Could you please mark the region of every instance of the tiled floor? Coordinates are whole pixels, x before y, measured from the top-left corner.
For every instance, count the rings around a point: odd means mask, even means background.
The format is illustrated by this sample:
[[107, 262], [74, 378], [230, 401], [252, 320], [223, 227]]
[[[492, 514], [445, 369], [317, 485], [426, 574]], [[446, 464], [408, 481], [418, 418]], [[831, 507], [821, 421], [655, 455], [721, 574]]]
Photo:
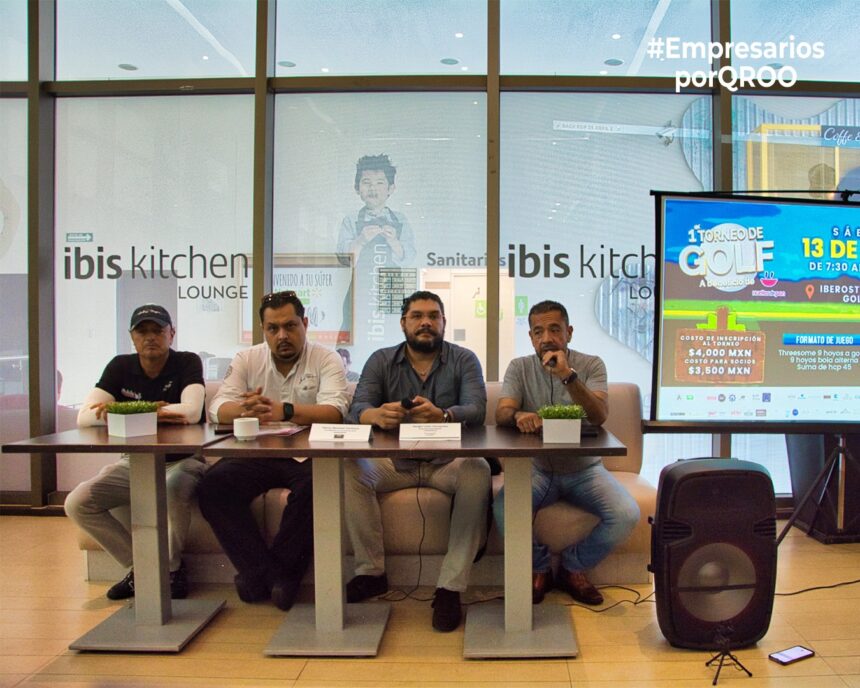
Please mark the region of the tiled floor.
[[[179, 655], [81, 654], [66, 650], [69, 643], [117, 608], [103, 597], [107, 585], [84, 582], [82, 556], [77, 548], [74, 527], [65, 518], [1, 517], [0, 522], [0, 688], [15, 686], [65, 688], [127, 686], [276, 686], [280, 688], [323, 686], [521, 686], [669, 687], [680, 688], [710, 686], [714, 671], [704, 666], [709, 653], [671, 648], [661, 635], [652, 603], [619, 606], [600, 614], [579, 607], [570, 608], [582, 654], [573, 660], [469, 661], [462, 659], [463, 629], [448, 635], [431, 631], [429, 603], [413, 601], [395, 603], [378, 658], [372, 659], [311, 659], [265, 658], [261, 652], [284, 615], [270, 605], [243, 605], [229, 586], [196, 587], [193, 596], [228, 598], [227, 608]], [[860, 687], [860, 584], [776, 599], [770, 631], [758, 645], [736, 653], [754, 675], [752, 679], [731, 668], [724, 669], [719, 684], [743, 687]], [[860, 578], [860, 544], [825, 546], [795, 531], [779, 547], [778, 592]], [[815, 649], [817, 656], [785, 668], [767, 660], [767, 653], [800, 643]], [[613, 588], [604, 590], [608, 603], [635, 597], [631, 592]], [[554, 591], [543, 604], [563, 604], [567, 598]], [[636, 586], [644, 596], [651, 592], [647, 586]]]

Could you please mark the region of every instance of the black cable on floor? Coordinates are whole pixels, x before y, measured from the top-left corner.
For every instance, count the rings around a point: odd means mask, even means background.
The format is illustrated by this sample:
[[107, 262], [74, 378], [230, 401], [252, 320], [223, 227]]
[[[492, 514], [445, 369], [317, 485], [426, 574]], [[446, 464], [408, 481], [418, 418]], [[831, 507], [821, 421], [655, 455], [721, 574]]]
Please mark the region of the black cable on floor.
[[600, 590], [612, 588], [622, 589], [637, 596], [632, 600], [629, 599], [621, 600], [606, 607], [597, 609], [591, 606], [575, 602], [565, 604], [565, 606], [572, 607], [578, 607], [596, 613], [603, 613], [622, 605], [629, 604], [635, 607], [641, 604], [648, 603], [655, 603], [655, 600], [651, 599], [655, 593], [653, 591], [643, 597], [641, 593], [631, 588], [618, 585], [599, 586]]
[[817, 590], [823, 590], [836, 588], [860, 583], [860, 579], [854, 579], [856, 580], [845, 581], [829, 585], [815, 586], [791, 592], [776, 592], [774, 596], [793, 596]]

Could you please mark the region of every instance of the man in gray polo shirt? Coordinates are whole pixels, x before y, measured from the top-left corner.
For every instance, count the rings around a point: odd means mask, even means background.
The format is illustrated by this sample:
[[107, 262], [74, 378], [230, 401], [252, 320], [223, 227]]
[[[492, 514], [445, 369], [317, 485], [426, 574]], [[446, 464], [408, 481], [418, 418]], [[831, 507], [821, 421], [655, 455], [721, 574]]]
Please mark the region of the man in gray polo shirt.
[[[452, 459], [414, 460], [366, 459], [344, 461], [346, 524], [355, 551], [356, 575], [346, 586], [347, 602], [357, 602], [387, 591], [381, 516], [376, 494], [421, 485], [433, 487], [453, 496], [449, 541], [435, 592], [432, 624], [436, 630], [447, 632], [456, 629], [461, 621], [460, 593], [466, 589], [470, 570], [484, 535], [490, 488], [490, 465], [481, 457], [460, 457]], [[404, 422], [428, 423], [457, 422], [473, 425], [483, 424], [486, 410], [486, 390], [479, 361], [473, 352], [444, 340], [444, 306], [437, 294], [419, 290], [403, 301], [401, 323], [406, 342], [374, 352], [364, 367], [346, 421], [353, 423], [371, 424], [384, 430], [395, 430]]]
[[[536, 354], [513, 359], [507, 368], [496, 413], [496, 425], [513, 426], [528, 434], [541, 431], [542, 420], [535, 412], [543, 405], [578, 403], [584, 407], [590, 424], [601, 425], [608, 417], [608, 391], [605, 365], [599, 357], [568, 349], [573, 330], [564, 305], [553, 301], [543, 301], [533, 306], [529, 313], [530, 337]], [[595, 514], [601, 520], [584, 540], [568, 547], [561, 554], [561, 562], [556, 585], [578, 601], [593, 605], [601, 604], [604, 598], [586, 577], [585, 570], [595, 566], [629, 535], [640, 517], [637, 503], [602, 464], [600, 457], [554, 458], [534, 457], [533, 462], [533, 508], [534, 512], [559, 500], [566, 500]], [[538, 604], [553, 584], [549, 550], [546, 545], [533, 541], [533, 601]], [[504, 527], [504, 489], [494, 501], [494, 513], [500, 532]]]

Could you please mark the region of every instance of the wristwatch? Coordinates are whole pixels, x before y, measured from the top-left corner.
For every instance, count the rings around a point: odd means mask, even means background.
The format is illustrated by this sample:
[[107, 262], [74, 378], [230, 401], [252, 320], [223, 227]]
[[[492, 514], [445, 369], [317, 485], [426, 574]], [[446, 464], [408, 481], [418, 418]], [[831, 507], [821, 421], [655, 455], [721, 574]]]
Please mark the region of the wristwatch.
[[294, 404], [287, 402], [283, 402], [283, 413], [284, 417], [283, 420], [287, 421], [291, 420], [294, 415]]
[[566, 386], [572, 383], [578, 378], [578, 374], [575, 370], [571, 369], [571, 371], [566, 377], [561, 380], [562, 384]]
[[447, 409], [443, 409], [443, 423], [447, 423], [451, 422], [452, 416], [449, 410]]

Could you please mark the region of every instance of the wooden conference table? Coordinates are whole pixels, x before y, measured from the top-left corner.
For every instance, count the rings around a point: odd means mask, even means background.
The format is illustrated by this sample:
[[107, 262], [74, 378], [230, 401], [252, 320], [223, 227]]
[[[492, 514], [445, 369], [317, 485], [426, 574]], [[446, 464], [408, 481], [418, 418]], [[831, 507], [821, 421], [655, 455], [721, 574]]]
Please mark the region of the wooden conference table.
[[221, 439], [207, 425], [159, 425], [157, 435], [124, 438], [109, 436], [104, 426], [71, 430], [12, 443], [2, 446], [3, 452], [40, 453], [52, 454], [70, 452], [103, 453], [126, 453], [130, 455], [130, 498], [135, 580], [135, 596], [133, 605], [124, 607], [70, 645], [70, 649], [139, 652], [178, 652], [224, 607], [225, 600], [170, 600], [165, 471], [165, 453], [197, 453], [205, 446]]
[[315, 605], [295, 604], [265, 650], [267, 655], [304, 656], [312, 655], [375, 656], [389, 615], [390, 604], [383, 601], [345, 605], [342, 543], [343, 457], [380, 457], [426, 459], [447, 456], [505, 457], [505, 602], [481, 604], [468, 609], [463, 653], [466, 658], [576, 656], [577, 649], [567, 606], [546, 604], [532, 607], [532, 532], [531, 456], [553, 456], [626, 455], [626, 448], [608, 431], [601, 429], [596, 437], [583, 437], [581, 444], [544, 444], [539, 436], [521, 433], [512, 428], [487, 426], [463, 429], [460, 441], [399, 441], [395, 434], [374, 430], [372, 442], [309, 442], [307, 432], [291, 436], [265, 435], [248, 442], [230, 438], [204, 449], [207, 456], [260, 457], [310, 457], [313, 463]]

